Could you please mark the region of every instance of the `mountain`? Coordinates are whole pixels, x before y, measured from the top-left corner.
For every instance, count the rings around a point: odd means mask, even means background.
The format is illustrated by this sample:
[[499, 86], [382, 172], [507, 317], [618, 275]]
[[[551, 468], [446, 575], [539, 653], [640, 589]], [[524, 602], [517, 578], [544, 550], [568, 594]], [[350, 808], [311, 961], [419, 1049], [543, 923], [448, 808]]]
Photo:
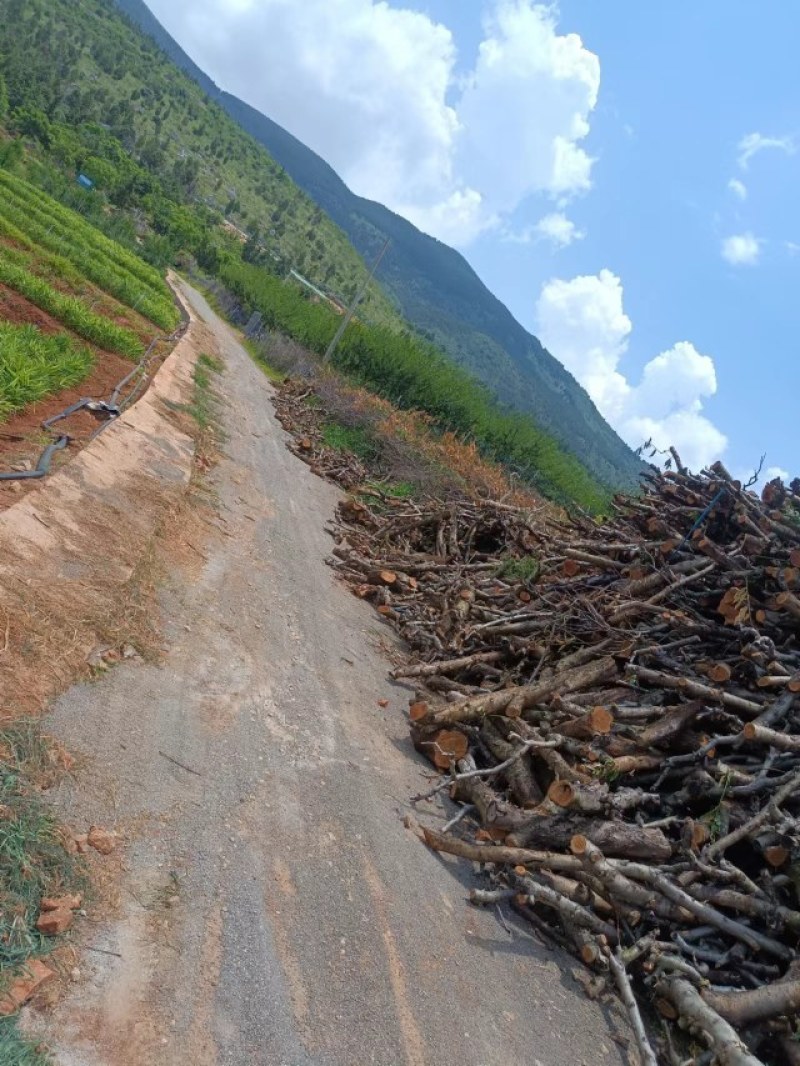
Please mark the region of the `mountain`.
[[[282, 166], [165, 54], [164, 50], [109, 0], [0, 0], [0, 126], [7, 122], [34, 147], [31, 180], [105, 228], [116, 223], [115, 239], [134, 244], [160, 266], [173, 262], [178, 251], [196, 255], [199, 245], [220, 244], [219, 223], [225, 215], [247, 230], [270, 227], [267, 239], [269, 262], [312, 273], [329, 288], [349, 297], [364, 276], [364, 262], [344, 233], [290, 178]], [[371, 318], [400, 330], [405, 326], [395, 304], [379, 286], [371, 285], [364, 306]], [[72, 178], [81, 169], [95, 181], [96, 196], [81, 195]]]
[[354, 194], [326, 162], [279, 125], [243, 101], [223, 91], [188, 57], [141, 0], [115, 0], [119, 8], [160, 46], [190, 77], [269, 152], [299, 187], [346, 233], [355, 248], [366, 260], [372, 259], [388, 237], [392, 243], [379, 274], [381, 283], [406, 319], [459, 363], [485, 382], [505, 404], [531, 414], [605, 484], [613, 487], [632, 484], [641, 468], [639, 460], [603, 419], [586, 392], [570, 374], [485, 286], [461, 254], [423, 232], [384, 206]]

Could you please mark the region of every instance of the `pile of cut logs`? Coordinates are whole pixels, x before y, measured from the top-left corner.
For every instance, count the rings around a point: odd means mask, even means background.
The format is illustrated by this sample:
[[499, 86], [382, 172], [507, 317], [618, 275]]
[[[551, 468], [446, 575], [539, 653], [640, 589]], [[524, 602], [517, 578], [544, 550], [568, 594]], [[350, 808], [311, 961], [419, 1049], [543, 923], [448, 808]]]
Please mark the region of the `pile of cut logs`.
[[797, 1017], [800, 1013], [800, 672], [800, 482], [768, 484], [760, 497], [744, 489], [718, 464], [694, 476], [677, 462], [677, 469], [646, 475], [641, 496], [618, 498], [607, 521], [536, 517], [497, 502], [417, 503], [350, 497], [338, 506], [333, 563], [359, 596], [370, 601], [413, 649], [412, 661], [393, 672], [419, 686], [410, 703], [412, 742], [443, 775], [414, 801], [422, 805], [449, 797], [448, 824], [439, 829], [415, 826], [429, 847], [479, 863], [485, 882], [471, 893], [475, 905], [511, 907], [619, 988], [644, 1063], [800, 1064]]

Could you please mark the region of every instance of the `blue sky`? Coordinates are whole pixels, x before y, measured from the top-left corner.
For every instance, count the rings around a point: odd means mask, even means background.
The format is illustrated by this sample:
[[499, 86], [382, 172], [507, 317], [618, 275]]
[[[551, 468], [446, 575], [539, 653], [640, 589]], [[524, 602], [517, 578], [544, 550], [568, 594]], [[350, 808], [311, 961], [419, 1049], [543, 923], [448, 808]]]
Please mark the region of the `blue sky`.
[[796, 351], [800, 322], [792, 288], [800, 268], [800, 223], [795, 194], [800, 174], [800, 92], [794, 52], [800, 30], [800, 4], [777, 0], [758, 11], [742, 2], [606, 3], [572, 0], [545, 7], [530, 0], [305, 0], [150, 0], [155, 13], [192, 56], [223, 86], [267, 112], [330, 161], [356, 191], [380, 200], [461, 249], [488, 285], [585, 385], [609, 420], [633, 446], [650, 436], [663, 446], [674, 442], [694, 467], [720, 455], [732, 471], [743, 474], [766, 451], [766, 466], [800, 474], [800, 433], [794, 415], [800, 381]]

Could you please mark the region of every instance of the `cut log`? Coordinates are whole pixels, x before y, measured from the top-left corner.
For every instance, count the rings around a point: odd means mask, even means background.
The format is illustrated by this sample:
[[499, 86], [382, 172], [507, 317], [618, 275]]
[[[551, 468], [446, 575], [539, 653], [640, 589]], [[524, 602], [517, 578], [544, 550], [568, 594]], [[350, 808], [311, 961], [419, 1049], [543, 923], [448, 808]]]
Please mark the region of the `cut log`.
[[512, 832], [508, 839], [510, 845], [516, 847], [532, 846], [537, 849], [567, 850], [572, 837], [577, 833], [585, 836], [609, 856], [664, 862], [672, 856], [672, 847], [660, 829], [644, 828], [625, 822], [617, 822], [563, 815], [528, 819], [524, 825]]
[[428, 827], [422, 827], [422, 833], [426, 844], [434, 850], [459, 856], [480, 863], [488, 863], [501, 865], [542, 867], [550, 870], [573, 873], [581, 869], [581, 863], [571, 855], [500, 845], [484, 845], [472, 844], [455, 837], [440, 833]]
[[424, 741], [423, 745], [429, 753], [435, 766], [441, 770], [447, 770], [459, 760], [463, 759], [467, 755], [469, 748], [469, 743], [466, 736], [461, 732], [453, 730], [442, 730], [429, 741]]
[[[517, 803], [524, 809], [532, 809], [542, 801], [543, 795], [532, 769], [528, 757], [522, 757], [513, 761], [504, 772], [504, 777]], [[495, 758], [502, 762], [511, 758], [515, 751], [515, 746], [510, 744], [488, 718], [483, 724], [481, 731], [481, 738]]]
[[705, 1034], [719, 1066], [765, 1066], [762, 1062], [750, 1053], [746, 1045], [729, 1023], [710, 1006], [690, 982], [681, 977], [658, 982], [655, 989], [656, 995], [672, 1005], [677, 1015], [689, 1025]]
[[614, 722], [613, 715], [605, 706], [598, 706], [593, 708], [583, 716], [564, 722], [559, 722], [557, 728], [560, 735], [582, 739], [590, 739], [596, 736], [606, 734], [610, 732]]
[[435, 661], [430, 663], [412, 664], [397, 668], [390, 673], [393, 678], [417, 677], [428, 677], [440, 674], [457, 673], [479, 663], [491, 663], [499, 661], [504, 658], [504, 651], [484, 651], [454, 659]]
[[768, 745], [782, 751], [787, 751], [791, 752], [800, 751], [800, 736], [784, 734], [753, 722], [748, 722], [743, 726], [742, 735], [747, 742]]
[[611, 680], [617, 673], [615, 660], [609, 656], [562, 673], [539, 683], [493, 693], [486, 696], [476, 697], [437, 712], [434, 718], [437, 725], [477, 722], [487, 715], [507, 712], [513, 702], [517, 717], [521, 711], [534, 707], [557, 693], [565, 694], [594, 686]]

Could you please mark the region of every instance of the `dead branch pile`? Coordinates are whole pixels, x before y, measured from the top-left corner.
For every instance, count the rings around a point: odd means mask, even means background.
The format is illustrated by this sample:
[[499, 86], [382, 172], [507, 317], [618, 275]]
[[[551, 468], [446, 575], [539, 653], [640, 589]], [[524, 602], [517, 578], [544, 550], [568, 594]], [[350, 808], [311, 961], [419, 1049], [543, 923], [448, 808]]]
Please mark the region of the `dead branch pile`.
[[424, 503], [348, 498], [338, 509], [333, 563], [359, 596], [372, 602], [414, 650], [413, 661], [393, 672], [420, 685], [410, 705], [413, 744], [446, 776], [415, 801], [446, 795], [461, 807], [444, 832], [419, 829], [429, 847], [477, 862], [491, 873], [488, 886], [471, 893], [476, 905], [508, 904], [615, 983], [628, 1010], [643, 1062], [676, 1061], [669, 1029], [654, 1053], [633, 990], [709, 1049], [687, 1061], [739, 1066], [799, 1061], [793, 1036], [800, 1005], [800, 970], [795, 962], [800, 934], [800, 483], [768, 485], [761, 498], [743, 490], [719, 464], [698, 476], [684, 470], [649, 474], [640, 497], [616, 499], [612, 516], [601, 524], [582, 517], [558, 523], [493, 502]]
[[323, 435], [325, 416], [321, 408], [315, 402], [315, 390], [308, 382], [301, 379], [288, 379], [282, 385], [274, 400], [277, 419], [291, 436], [288, 446], [290, 450], [308, 464], [314, 473], [329, 478], [349, 490], [365, 481], [367, 474], [364, 464], [350, 452], [326, 446]]
[[649, 990], [665, 1018], [680, 1018], [703, 1034], [720, 1063], [755, 1062], [735, 1031], [744, 1032], [750, 1045], [776, 1056], [800, 1002], [800, 977], [787, 977], [800, 935], [800, 495], [771, 485], [763, 501], [744, 491], [718, 466], [700, 477], [682, 473], [652, 474], [641, 498], [617, 500], [613, 517], [601, 526], [587, 520], [537, 525], [526, 514], [490, 502], [419, 506], [384, 502], [383, 514], [354, 498], [340, 504], [334, 562], [359, 596], [369, 599], [415, 650], [416, 660], [394, 672], [446, 695], [446, 703], [418, 692], [410, 708], [413, 742], [447, 777], [421, 800], [446, 787], [481, 825], [477, 835], [422, 831], [428, 845], [495, 867], [492, 890], [475, 894], [478, 904], [509, 899], [538, 925], [543, 921], [590, 965], [609, 968], [624, 994], [629, 973]]

